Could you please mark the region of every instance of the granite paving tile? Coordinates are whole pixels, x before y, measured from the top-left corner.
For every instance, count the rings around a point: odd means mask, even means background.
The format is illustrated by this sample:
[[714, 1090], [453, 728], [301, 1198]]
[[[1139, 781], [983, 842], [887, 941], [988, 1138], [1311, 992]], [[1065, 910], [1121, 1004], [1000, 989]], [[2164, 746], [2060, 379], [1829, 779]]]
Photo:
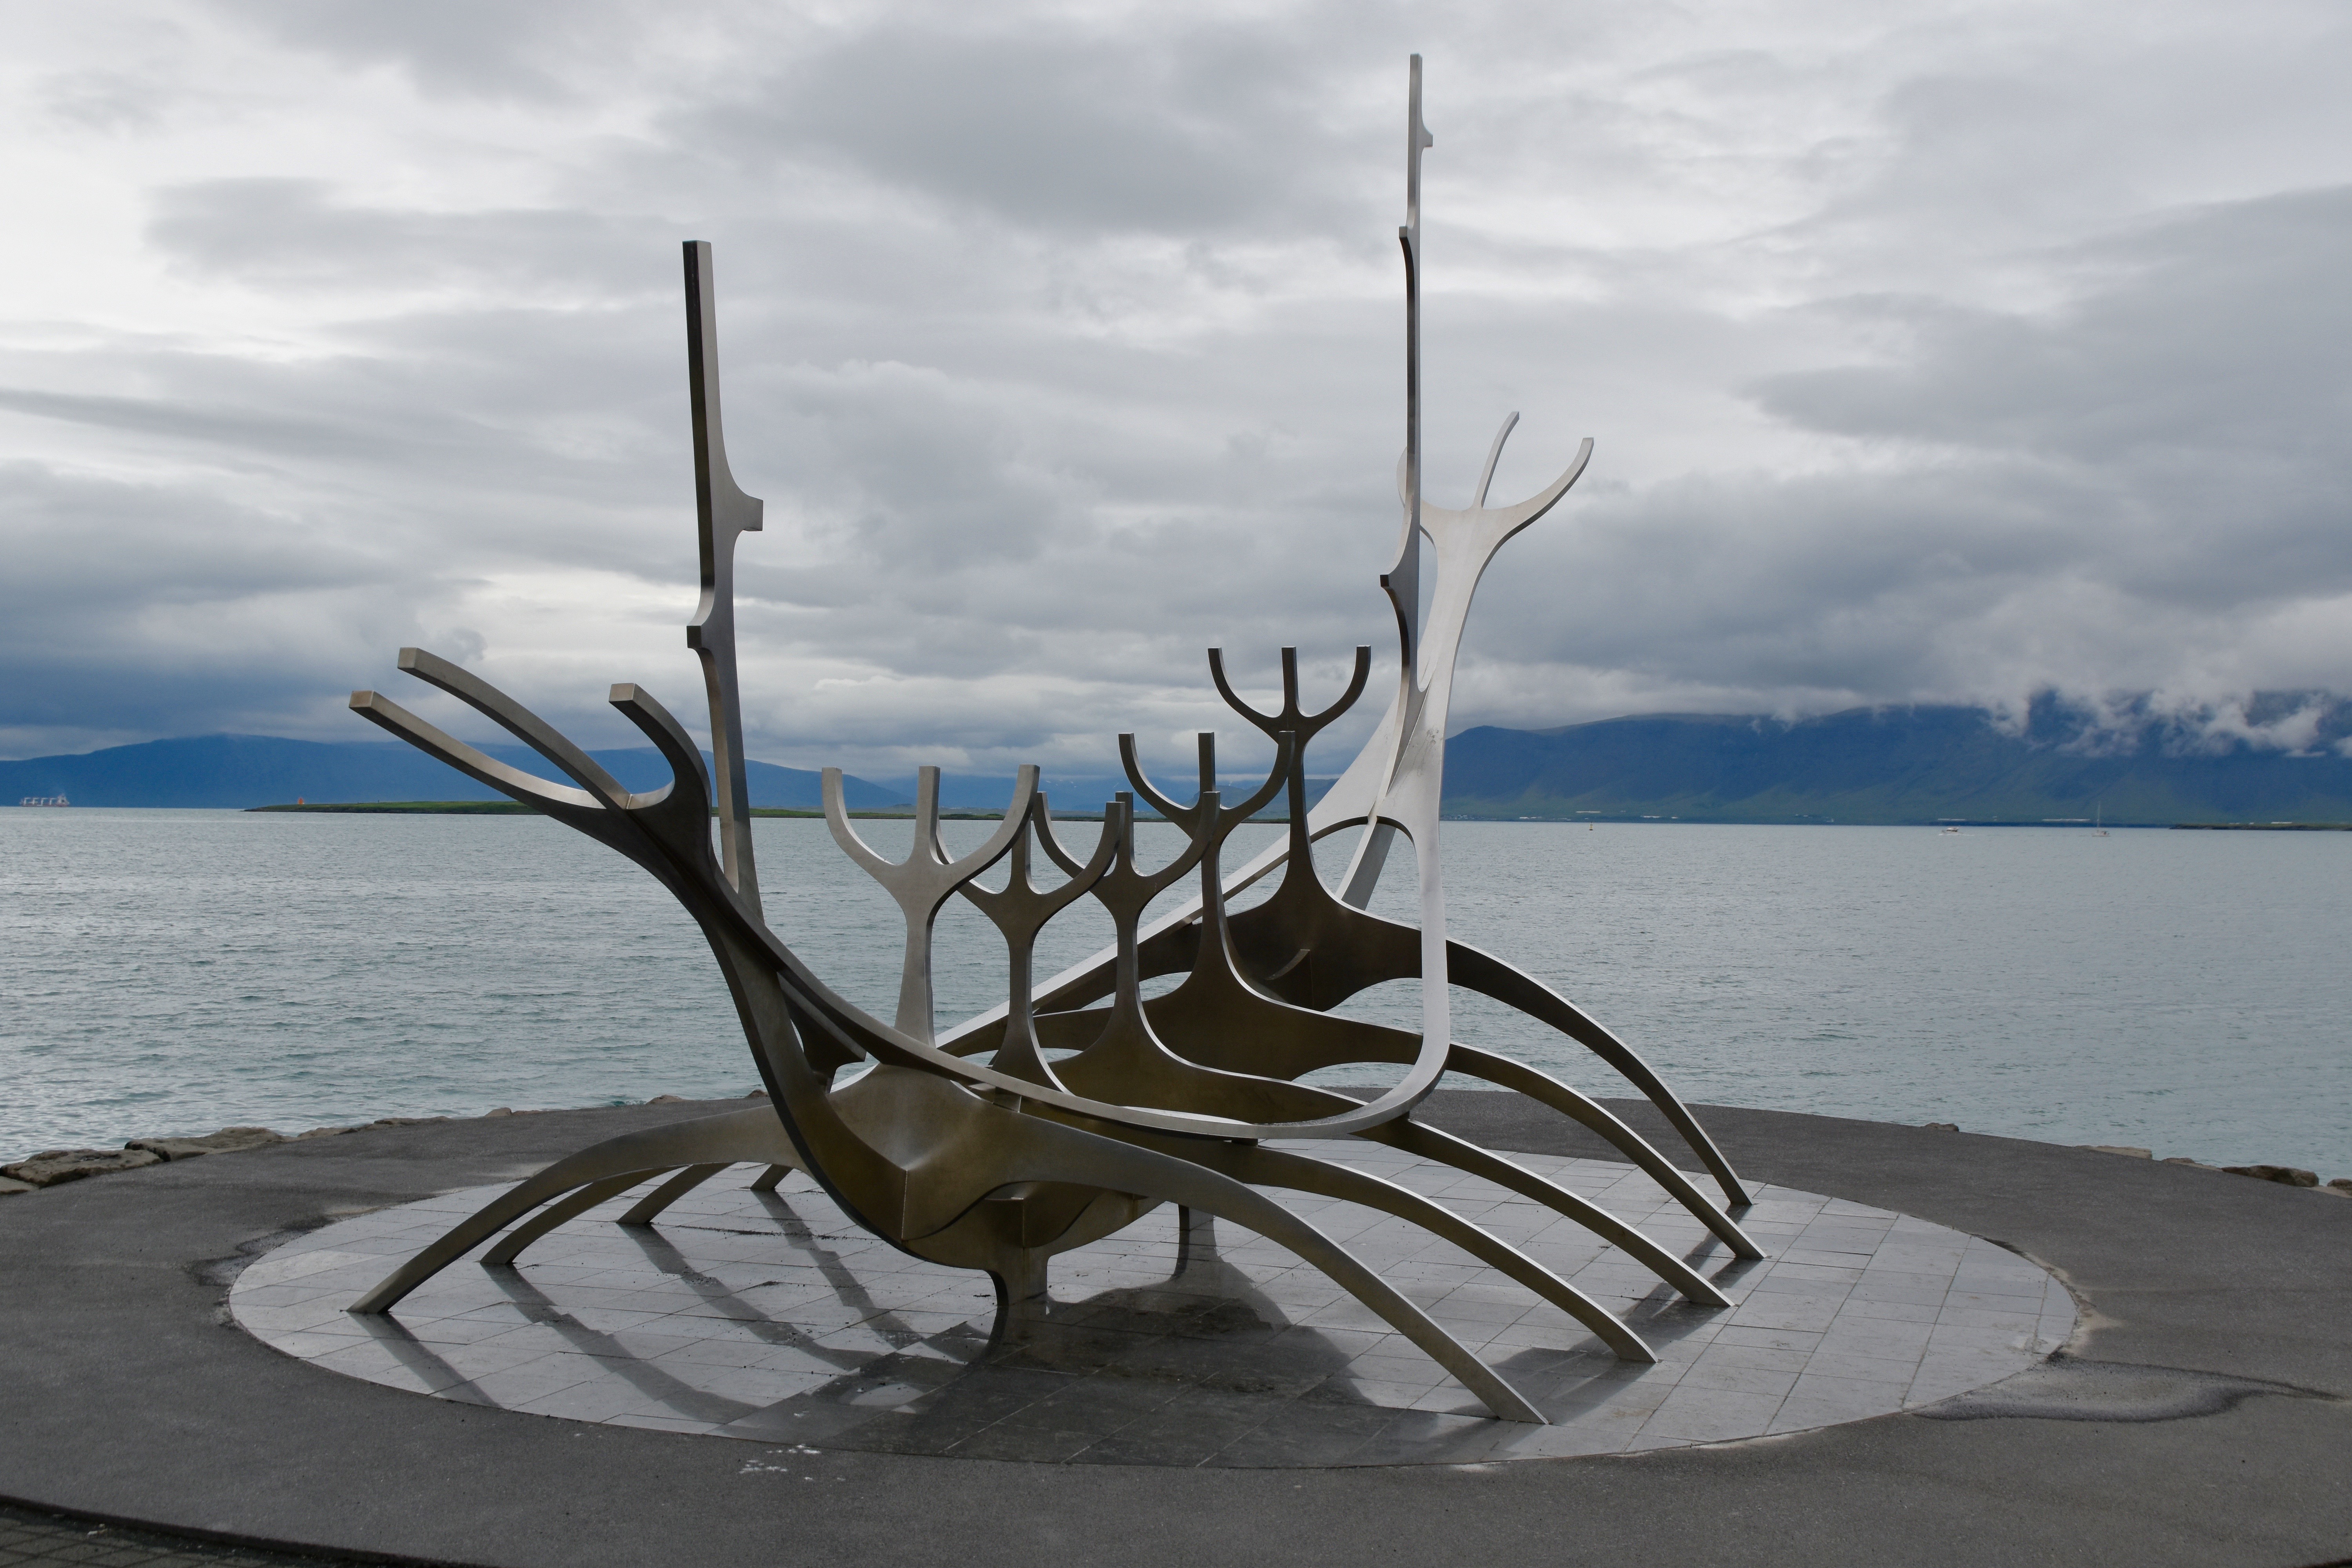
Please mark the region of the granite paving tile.
[[1767, 1435], [1779, 1435], [1838, 1425], [1891, 1412], [1879, 1409], [1860, 1409], [1838, 1401], [1802, 1398], [1792, 1394], [1775, 1414], [1766, 1429]]
[[1755, 1435], [1765, 1430], [1783, 1401], [1783, 1394], [1678, 1387], [1658, 1407], [1629, 1446], [1636, 1449], [1669, 1442], [1713, 1442]]
[[1725, 1324], [1715, 1336], [1717, 1343], [1750, 1345], [1777, 1349], [1810, 1351], [1818, 1346], [1822, 1336], [1821, 1331], [1770, 1328], [1733, 1322]]
[[1736, 1323], [1753, 1328], [1808, 1330], [1817, 1331], [1824, 1330], [1836, 1319], [1840, 1302], [1797, 1295], [1761, 1295], [1750, 1297], [1736, 1308]]
[[1753, 1345], [1718, 1341], [1708, 1348], [1700, 1359], [1702, 1364], [1750, 1366], [1780, 1372], [1798, 1373], [1803, 1372], [1812, 1357], [1808, 1350]]
[[533, 1401], [600, 1375], [601, 1370], [591, 1358], [564, 1353], [550, 1353], [516, 1366], [474, 1376], [466, 1379], [485, 1401], [509, 1408], [519, 1408]]
[[1804, 1372], [1829, 1376], [1887, 1383], [1906, 1387], [1917, 1372], [1920, 1358], [1916, 1354], [1885, 1356], [1860, 1353], [1833, 1347], [1822, 1351], [1810, 1359]]
[[1716, 1390], [1763, 1395], [1786, 1396], [1798, 1376], [1794, 1371], [1723, 1363], [1702, 1358], [1682, 1375], [1678, 1387], [1687, 1390]]

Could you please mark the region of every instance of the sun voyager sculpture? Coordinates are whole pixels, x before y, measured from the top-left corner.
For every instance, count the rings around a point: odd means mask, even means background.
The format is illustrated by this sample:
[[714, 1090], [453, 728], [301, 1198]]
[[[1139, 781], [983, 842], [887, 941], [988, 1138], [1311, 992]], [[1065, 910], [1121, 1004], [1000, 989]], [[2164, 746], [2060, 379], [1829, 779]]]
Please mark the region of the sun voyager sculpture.
[[[1066, 846], [1032, 765], [1023, 767], [998, 828], [973, 852], [951, 859], [939, 838], [939, 769], [921, 770], [909, 858], [889, 862], [858, 838], [845, 810], [839, 769], [825, 770], [825, 812], [835, 839], [903, 910], [907, 933], [897, 1011], [887, 1022], [847, 1001], [806, 966], [764, 917], [754, 864], [735, 660], [732, 561], [740, 535], [761, 529], [761, 503], [733, 482], [723, 446], [709, 247], [685, 246], [688, 362], [702, 594], [687, 635], [706, 675], [712, 765], [674, 716], [636, 685], [614, 685], [609, 700], [652, 741], [674, 774], [667, 787], [631, 794], [562, 734], [465, 668], [416, 647], [400, 651], [399, 668], [468, 704], [539, 752], [571, 787], [505, 765], [371, 690], [351, 698], [360, 714], [457, 769], [621, 853], [663, 883], [701, 929], [724, 975], [769, 1098], [753, 1107], [615, 1137], [568, 1156], [509, 1190], [411, 1258], [350, 1308], [376, 1315], [486, 1241], [485, 1264], [511, 1264], [534, 1240], [598, 1205], [657, 1181], [620, 1223], [640, 1226], [730, 1165], [764, 1163], [759, 1187], [803, 1171], [859, 1226], [919, 1258], [988, 1273], [997, 1289], [999, 1331], [1045, 1290], [1050, 1258], [1118, 1231], [1160, 1204], [1245, 1226], [1307, 1260], [1426, 1352], [1506, 1421], [1543, 1422], [1529, 1400], [1349, 1250], [1268, 1195], [1283, 1190], [1349, 1201], [1420, 1226], [1565, 1310], [1625, 1361], [1656, 1359], [1633, 1328], [1526, 1254], [1432, 1199], [1295, 1145], [1365, 1139], [1490, 1181], [1585, 1226], [1697, 1307], [1731, 1303], [1686, 1261], [1578, 1194], [1412, 1115], [1444, 1074], [1454, 1073], [1536, 1100], [1606, 1139], [1742, 1259], [1764, 1256], [1732, 1215], [1751, 1201], [1742, 1182], [1688, 1109], [1632, 1048], [1531, 975], [1446, 935], [1438, 841], [1444, 742], [1454, 661], [1475, 585], [1501, 546], [1558, 503], [1585, 468], [1591, 442], [1540, 492], [1509, 507], [1485, 499], [1514, 414], [1496, 435], [1469, 507], [1447, 510], [1422, 497], [1419, 351], [1421, 65], [1412, 59], [1406, 173], [1406, 415], [1401, 547], [1381, 584], [1395, 608], [1402, 656], [1397, 687], [1372, 738], [1310, 810], [1304, 765], [1307, 745], [1363, 693], [1371, 654], [1359, 647], [1349, 689], [1319, 712], [1302, 709], [1295, 649], [1282, 649], [1283, 706], [1260, 713], [1236, 695], [1215, 648], [1208, 670], [1223, 699], [1277, 748], [1265, 783], [1229, 805], [1218, 787], [1211, 735], [1201, 735], [1198, 797], [1184, 805], [1153, 785], [1126, 735], [1119, 752], [1133, 790], [1108, 802], [1093, 845]], [[1559, 1029], [1625, 1079], [1660, 1111], [1719, 1187], [1719, 1204], [1621, 1119], [1558, 1078], [1454, 1039], [1448, 993], [1458, 985]], [[934, 917], [961, 895], [1000, 930], [1009, 952], [1006, 1003], [941, 1034], [935, 1028], [929, 954]], [[1041, 984], [1031, 973], [1039, 931], [1089, 895], [1110, 914], [1114, 946]], [[1419, 980], [1419, 1032], [1337, 1016], [1329, 1010], [1370, 986]], [[1409, 841], [1420, 897], [1417, 930], [1366, 910], [1398, 835]], [[1288, 834], [1245, 864], [1227, 868], [1223, 851], [1236, 826], [1286, 796]], [[1367, 1101], [1298, 1081], [1321, 1068], [1372, 1064], [1406, 1069], [1395, 1086]], [[1186, 835], [1182, 851], [1153, 870], [1137, 863], [1138, 799]], [[1315, 866], [1316, 842], [1350, 826], [1364, 829], [1334, 891]], [[1171, 916], [1143, 923], [1153, 899], [1192, 877], [1199, 892]], [[1227, 910], [1240, 889], [1278, 874], [1275, 892], [1247, 910]], [[1181, 984], [1147, 1000], [1143, 983], [1172, 973]], [[992, 891], [978, 879], [1003, 862], [1008, 879]]]

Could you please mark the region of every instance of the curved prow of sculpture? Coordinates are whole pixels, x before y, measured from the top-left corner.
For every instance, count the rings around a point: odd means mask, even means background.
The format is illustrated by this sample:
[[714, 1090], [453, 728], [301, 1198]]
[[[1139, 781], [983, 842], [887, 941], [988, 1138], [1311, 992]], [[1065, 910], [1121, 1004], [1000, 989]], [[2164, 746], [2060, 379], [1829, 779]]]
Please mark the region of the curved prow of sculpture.
[[362, 716], [478, 781], [584, 833], [660, 875], [641, 835], [628, 826], [637, 815], [684, 808], [705, 819], [709, 807], [709, 781], [696, 752], [692, 771], [675, 773], [671, 784], [644, 794], [627, 792], [586, 753], [527, 708], [469, 672], [423, 649], [409, 647], [400, 650], [399, 668], [464, 701], [509, 731], [575, 782], [577, 788], [560, 786], [493, 759], [373, 690], [353, 691], [349, 705]]

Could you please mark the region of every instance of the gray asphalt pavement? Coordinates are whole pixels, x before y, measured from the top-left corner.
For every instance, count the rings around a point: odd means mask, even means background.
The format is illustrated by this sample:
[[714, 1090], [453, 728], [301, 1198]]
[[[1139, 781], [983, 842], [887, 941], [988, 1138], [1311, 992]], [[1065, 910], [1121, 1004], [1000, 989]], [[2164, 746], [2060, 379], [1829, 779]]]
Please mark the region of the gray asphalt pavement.
[[[2218, 1173], [2007, 1139], [1721, 1107], [1701, 1112], [1746, 1174], [1909, 1213], [2000, 1242], [2059, 1272], [2085, 1308], [2085, 1329], [2058, 1361], [1942, 1406], [1806, 1434], [1704, 1448], [1476, 1468], [1258, 1470], [1055, 1466], [772, 1450], [756, 1445], [574, 1424], [425, 1398], [318, 1372], [266, 1348], [226, 1322], [222, 1299], [236, 1266], [287, 1236], [374, 1206], [516, 1176], [597, 1137], [712, 1109], [683, 1104], [425, 1124], [160, 1165], [0, 1201], [0, 1496], [26, 1507], [288, 1551], [518, 1568], [661, 1564], [1034, 1564], [1074, 1557], [1117, 1564], [1289, 1563], [2126, 1564], [2307, 1568], [2352, 1557], [2352, 1200]], [[1597, 1155], [1581, 1131], [1504, 1095], [1441, 1091], [1427, 1116], [1499, 1148]], [[1663, 1140], [1644, 1108], [1612, 1103]]]

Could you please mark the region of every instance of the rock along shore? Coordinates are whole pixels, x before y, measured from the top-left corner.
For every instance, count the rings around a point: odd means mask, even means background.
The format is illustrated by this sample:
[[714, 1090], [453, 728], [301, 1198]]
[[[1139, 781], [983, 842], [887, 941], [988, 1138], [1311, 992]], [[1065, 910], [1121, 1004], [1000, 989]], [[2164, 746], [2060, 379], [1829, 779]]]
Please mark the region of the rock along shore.
[[[17, 1194], [160, 1163], [247, 1151], [287, 1142], [455, 1120], [445, 1116], [419, 1118], [391, 1117], [349, 1126], [325, 1126], [289, 1135], [259, 1126], [227, 1127], [204, 1136], [145, 1137], [132, 1139], [119, 1149], [52, 1149], [0, 1167], [0, 1195]], [[2352, 1198], [2352, 1177], [2337, 1177], [2323, 1183], [2314, 1171], [2273, 1164], [2213, 1166], [2185, 1156], [2174, 1156], [2163, 1163], [2239, 1175]], [[2153, 1151], [2135, 1146], [2083, 1144], [2076, 1148], [2126, 1157], [2154, 1159]], [[499, 1107], [484, 1113], [484, 1119], [534, 1113]], [[655, 1105], [682, 1102], [683, 1097], [664, 1093], [645, 1103]], [[1925, 1122], [1928, 1130], [1958, 1131], [1957, 1123]], [[743, 1098], [765, 1099], [764, 1089], [754, 1089]]]
[[[2315, 1172], [2294, 1167], [2273, 1164], [2216, 1166], [2185, 1156], [2171, 1156], [2160, 1163], [2254, 1178], [2294, 1187], [2318, 1189], [2338, 1195], [2352, 1196], [2352, 1178], [2339, 1177], [2323, 1183]], [[2090, 1152], [2146, 1160], [2155, 1159], [2152, 1149], [2136, 1146], [2085, 1144], [2073, 1146]], [[1958, 1131], [1956, 1123], [1928, 1121], [1922, 1126], [1932, 1131]]]
[[[289, 1135], [261, 1126], [228, 1126], [208, 1135], [134, 1138], [119, 1149], [50, 1149], [0, 1167], [0, 1195], [19, 1194], [148, 1165], [382, 1129], [449, 1121], [454, 1118], [445, 1117], [389, 1117], [351, 1126], [324, 1126]], [[484, 1113], [483, 1119], [534, 1114], [500, 1106]], [[680, 1103], [683, 1097], [668, 1094], [655, 1097], [648, 1104]], [[765, 1099], [765, 1090], [756, 1089], [744, 1098]]]

